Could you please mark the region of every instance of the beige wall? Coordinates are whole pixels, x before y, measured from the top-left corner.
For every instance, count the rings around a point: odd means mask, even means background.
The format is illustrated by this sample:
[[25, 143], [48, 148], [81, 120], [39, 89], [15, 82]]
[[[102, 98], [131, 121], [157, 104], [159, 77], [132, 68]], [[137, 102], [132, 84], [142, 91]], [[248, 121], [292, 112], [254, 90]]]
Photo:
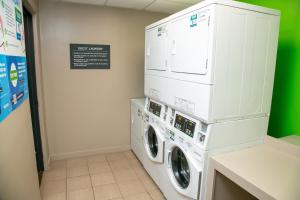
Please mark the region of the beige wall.
[[0, 199], [3, 200], [39, 200], [40, 196], [34, 149], [33, 137], [29, 104], [28, 99], [23, 104], [6, 118], [0, 125], [0, 142], [1, 140], [0, 149]]
[[[0, 191], [0, 200], [22, 200], [26, 199], [35, 200], [40, 200], [40, 195], [36, 165], [34, 145], [29, 103], [27, 99], [21, 106], [10, 114], [0, 125]], [[33, 0], [25, 0], [24, 4], [27, 8], [36, 13], [37, 1]]]
[[[144, 27], [149, 24], [166, 16], [165, 15], [138, 11], [77, 4], [51, 2], [45, 0], [40, 2], [41, 47], [45, 101], [47, 132], [49, 143], [49, 150], [52, 157], [57, 159], [94, 153], [120, 150], [129, 148], [130, 142], [130, 107], [129, 99], [143, 96], [143, 74], [144, 52]], [[111, 44], [111, 70], [70, 70], [69, 57], [69, 43]]]

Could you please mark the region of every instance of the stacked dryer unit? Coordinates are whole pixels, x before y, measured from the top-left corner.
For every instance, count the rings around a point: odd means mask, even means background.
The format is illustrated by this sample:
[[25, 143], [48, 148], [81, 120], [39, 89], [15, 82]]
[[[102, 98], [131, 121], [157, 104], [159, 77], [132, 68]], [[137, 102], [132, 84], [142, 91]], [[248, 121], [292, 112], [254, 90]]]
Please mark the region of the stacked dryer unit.
[[166, 113], [166, 132], [164, 164], [166, 173], [170, 179], [162, 184], [161, 189], [166, 197], [171, 200], [194, 199], [205, 199], [206, 171], [207, 173], [209, 155], [247, 147], [262, 143], [264, 137], [267, 133], [271, 102], [275, 68], [280, 16], [280, 12], [275, 10], [233, 1], [221, 0], [207, 0], [179, 12], [146, 27], [145, 34], [145, 93], [148, 102], [152, 100], [165, 105]]

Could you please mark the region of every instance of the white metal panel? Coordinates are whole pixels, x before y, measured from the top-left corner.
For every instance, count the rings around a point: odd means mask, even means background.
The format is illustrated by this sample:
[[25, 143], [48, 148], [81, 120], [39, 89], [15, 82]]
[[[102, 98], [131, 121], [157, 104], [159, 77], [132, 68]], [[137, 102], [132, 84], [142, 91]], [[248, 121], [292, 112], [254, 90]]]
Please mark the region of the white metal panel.
[[250, 41], [251, 43], [251, 48], [249, 48], [248, 55], [246, 62], [246, 66], [244, 76], [243, 89], [243, 93], [241, 97], [241, 115], [247, 115], [261, 113], [262, 111], [263, 97], [265, 81], [265, 77], [268, 52], [269, 52], [270, 32], [270, 19], [265, 16], [261, 16], [257, 15], [252, 17], [253, 28], [251, 32], [252, 37]]
[[143, 144], [142, 138], [143, 130], [143, 120], [142, 118], [144, 106], [140, 104], [142, 100], [138, 99], [133, 99], [135, 100], [131, 100], [131, 147], [133, 151], [139, 159], [140, 160], [142, 161], [144, 159], [143, 150], [142, 152]]
[[265, 80], [264, 87], [263, 99], [262, 108], [262, 112], [266, 113], [270, 113], [272, 97], [274, 81], [275, 70], [276, 60], [278, 41], [279, 31], [280, 17], [277, 16], [270, 19], [270, 30], [269, 34], [270, 34], [268, 47], [268, 51], [266, 64], [266, 68], [264, 80]]
[[146, 70], [152, 70], [165, 71], [166, 69], [167, 60], [166, 53], [166, 45], [167, 39], [166, 41], [167, 35], [166, 24], [164, 24], [146, 31], [145, 40], [146, 40], [145, 49], [145, 66]]
[[258, 141], [262, 142], [264, 137], [267, 135], [268, 123], [269, 117], [258, 117], [258, 118], [230, 121], [221, 123], [217, 123], [209, 125], [208, 130], [207, 136], [205, 144], [205, 150], [213, 150], [241, 144], [246, 143]]
[[[273, 84], [276, 56], [277, 39], [278, 35], [278, 17], [276, 16], [262, 14], [230, 7], [218, 6], [217, 11], [216, 45], [214, 78], [212, 114], [211, 118], [215, 121], [219, 121], [227, 119], [251, 117], [261, 116], [269, 114], [271, 103], [271, 96]], [[275, 19], [276, 23], [273, 22]]]
[[170, 85], [166, 93], [168, 99], [165, 103], [180, 111], [191, 116], [194, 116], [201, 120], [208, 121], [210, 120], [209, 117], [211, 106], [211, 98], [212, 86], [210, 85], [199, 84], [195, 83], [182, 81], [173, 79], [169, 79], [168, 85]]
[[132, 102], [131, 105], [131, 146], [132, 150], [136, 153], [138, 152], [137, 143], [137, 138], [138, 138], [137, 134], [139, 129], [138, 126], [137, 108]]
[[174, 20], [170, 22], [169, 40], [170, 67], [172, 72], [180, 73], [195, 74], [206, 74], [207, 60], [208, 56], [209, 22], [209, 14], [208, 10], [203, 10], [190, 13]]
[[217, 20], [218, 20], [216, 37], [215, 72], [215, 82], [213, 94], [213, 101], [214, 99], [212, 110], [213, 114], [213, 118], [238, 117], [240, 114], [240, 100], [242, 94], [243, 76], [245, 65], [246, 43], [246, 39], [249, 29], [246, 28], [246, 24], [247, 18], [246, 14], [238, 9], [228, 10], [233, 8], [224, 9], [218, 8]]
[[167, 103], [167, 97], [169, 93], [168, 90], [169, 79], [162, 77], [158, 76], [148, 75], [146, 73], [145, 77], [144, 90], [145, 96], [149, 97], [155, 100], [165, 103]]

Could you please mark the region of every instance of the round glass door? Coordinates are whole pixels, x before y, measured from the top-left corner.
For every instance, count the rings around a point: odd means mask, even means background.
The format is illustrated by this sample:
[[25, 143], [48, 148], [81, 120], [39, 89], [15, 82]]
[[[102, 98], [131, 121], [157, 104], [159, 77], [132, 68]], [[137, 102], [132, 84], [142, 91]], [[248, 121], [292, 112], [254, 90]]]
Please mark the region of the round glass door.
[[178, 184], [184, 189], [186, 189], [188, 186], [190, 182], [190, 170], [186, 157], [180, 148], [176, 147], [172, 150], [171, 161], [173, 173]]
[[158, 152], [158, 142], [156, 133], [153, 127], [150, 125], [148, 129], [148, 135], [147, 133], [148, 139], [148, 143], [150, 152], [153, 157], [156, 157]]

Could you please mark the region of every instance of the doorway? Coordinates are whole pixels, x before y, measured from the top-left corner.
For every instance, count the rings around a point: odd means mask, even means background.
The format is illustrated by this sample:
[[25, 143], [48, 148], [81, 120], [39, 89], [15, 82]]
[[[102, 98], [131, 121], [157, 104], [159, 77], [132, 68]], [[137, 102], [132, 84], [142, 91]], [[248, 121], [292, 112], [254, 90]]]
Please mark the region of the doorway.
[[42, 148], [40, 128], [38, 101], [37, 88], [36, 78], [35, 61], [34, 45], [33, 28], [32, 14], [24, 7], [23, 8], [24, 29], [25, 39], [26, 54], [27, 62], [28, 82], [29, 96], [31, 115], [33, 133], [35, 150], [37, 168], [39, 176], [39, 181], [41, 184], [41, 180], [44, 169], [43, 155]]

